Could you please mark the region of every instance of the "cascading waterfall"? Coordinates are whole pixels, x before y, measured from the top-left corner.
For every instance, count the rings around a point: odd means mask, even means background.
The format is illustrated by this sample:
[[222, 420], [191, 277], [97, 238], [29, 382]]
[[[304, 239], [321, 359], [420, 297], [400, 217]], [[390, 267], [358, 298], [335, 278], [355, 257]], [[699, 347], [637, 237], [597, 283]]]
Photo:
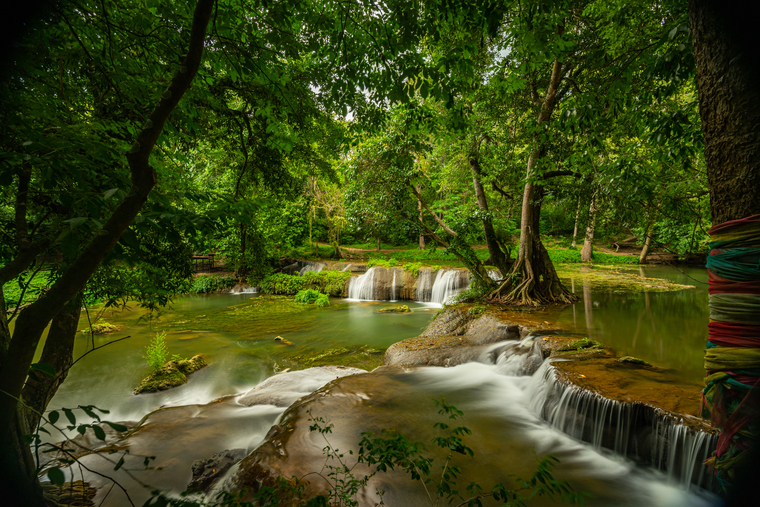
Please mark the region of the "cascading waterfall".
[[375, 275], [378, 267], [371, 267], [365, 274], [349, 278], [348, 293], [348, 299], [365, 300], [374, 300]]
[[432, 282], [432, 271], [428, 268], [421, 268], [419, 271], [416, 287], [416, 301], [421, 302], [430, 302], [433, 283]]
[[684, 424], [683, 420], [677, 422], [663, 414], [656, 414], [652, 427], [655, 441], [649, 463], [654, 467], [667, 472], [670, 479], [689, 488], [692, 484], [703, 485], [706, 481], [706, 466], [701, 464], [709, 457], [717, 442], [717, 435], [695, 430]]
[[254, 287], [250, 286], [245, 287], [245, 286], [241, 287], [235, 286], [237, 287], [233, 287], [230, 291], [230, 294], [234, 294], [236, 295], [243, 294], [258, 293], [260, 289], [258, 286]]
[[547, 359], [542, 365], [532, 379], [532, 410], [556, 429], [576, 439], [590, 443], [597, 450], [608, 449], [619, 455], [648, 463], [655, 468], [665, 471], [672, 481], [687, 489], [693, 484], [707, 487], [707, 476], [706, 467], [703, 463], [715, 446], [716, 436], [709, 433], [693, 429], [661, 412], [650, 422], [652, 412], [641, 405], [612, 400], [574, 385], [559, 382], [555, 370]]
[[468, 286], [468, 280], [464, 271], [460, 270], [449, 270], [439, 269], [432, 287], [431, 293], [430, 302], [442, 305], [446, 304], [455, 296]]
[[502, 275], [498, 269], [492, 269], [487, 271], [488, 277], [495, 281], [498, 281], [502, 279]]
[[322, 263], [314, 263], [308, 262], [299, 270], [299, 276], [303, 276], [307, 272], [320, 272], [326, 265]]
[[396, 293], [396, 273], [394, 269], [393, 274], [391, 289], [391, 301], [395, 301], [397, 300]]

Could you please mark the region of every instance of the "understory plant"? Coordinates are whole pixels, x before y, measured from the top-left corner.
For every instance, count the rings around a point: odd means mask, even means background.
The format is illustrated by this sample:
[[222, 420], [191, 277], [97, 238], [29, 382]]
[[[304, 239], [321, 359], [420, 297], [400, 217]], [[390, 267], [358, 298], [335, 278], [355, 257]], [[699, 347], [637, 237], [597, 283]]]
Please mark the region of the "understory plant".
[[165, 338], [167, 333], [163, 332], [159, 332], [151, 341], [149, 345], [146, 348], [146, 353], [143, 357], [148, 363], [153, 370], [159, 370], [168, 360], [169, 356], [168, 347]]

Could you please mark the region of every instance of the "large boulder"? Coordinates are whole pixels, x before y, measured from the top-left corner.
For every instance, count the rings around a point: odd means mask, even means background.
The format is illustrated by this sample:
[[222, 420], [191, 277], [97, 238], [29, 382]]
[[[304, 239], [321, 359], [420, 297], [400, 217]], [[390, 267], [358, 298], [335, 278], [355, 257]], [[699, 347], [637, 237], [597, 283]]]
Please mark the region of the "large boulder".
[[191, 358], [177, 361], [173, 360], [168, 362], [161, 368], [153, 372], [147, 377], [141, 381], [134, 391], [134, 395], [148, 392], [155, 392], [169, 389], [183, 384], [188, 381], [187, 375], [208, 365], [201, 355], [196, 355]]

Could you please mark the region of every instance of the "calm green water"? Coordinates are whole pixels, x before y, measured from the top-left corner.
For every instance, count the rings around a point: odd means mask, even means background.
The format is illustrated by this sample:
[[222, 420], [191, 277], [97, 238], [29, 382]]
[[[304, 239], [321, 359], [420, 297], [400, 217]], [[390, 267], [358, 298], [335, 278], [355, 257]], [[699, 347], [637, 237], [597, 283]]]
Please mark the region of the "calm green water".
[[[686, 380], [699, 381], [704, 378], [703, 360], [705, 344], [707, 340], [708, 307], [707, 272], [702, 268], [640, 267], [618, 270], [626, 274], [653, 279], [662, 279], [684, 285], [691, 285], [695, 288], [664, 292], [642, 292], [640, 287], [603, 281], [588, 276], [589, 272], [610, 272], [605, 268], [591, 268], [575, 266], [560, 268], [560, 277], [581, 298], [580, 302], [567, 308], [561, 313], [558, 323], [561, 327], [592, 338], [612, 347], [619, 356], [628, 355], [640, 358], [660, 367], [672, 369]], [[656, 286], [656, 282], [650, 282], [646, 284]]]
[[[129, 336], [129, 338], [96, 350], [77, 362], [51, 403], [52, 408], [90, 404], [111, 410], [110, 420], [136, 420], [159, 406], [198, 403], [205, 403], [219, 396], [243, 392], [275, 373], [288, 368], [295, 370], [314, 366], [338, 364], [371, 370], [382, 363], [385, 349], [393, 343], [420, 334], [436, 310], [421, 304], [408, 304], [414, 312], [407, 314], [376, 313], [381, 308], [397, 305], [383, 302], [346, 302], [333, 298], [329, 307], [322, 308], [292, 303], [292, 298], [216, 294], [204, 296], [183, 297], [157, 315], [136, 307], [102, 311], [102, 318], [120, 327], [120, 331], [107, 335], [95, 336], [95, 347]], [[131, 391], [150, 371], [143, 356], [147, 345], [157, 332], [165, 332], [169, 353], [187, 357], [200, 353], [205, 355], [210, 366], [191, 375], [186, 385], [168, 391], [134, 396]], [[74, 357], [79, 357], [94, 346], [90, 335], [78, 334]], [[80, 330], [89, 327], [86, 314], [80, 321]], [[293, 343], [288, 345], [273, 341], [278, 335]], [[101, 313], [91, 308], [88, 313], [93, 321]]]

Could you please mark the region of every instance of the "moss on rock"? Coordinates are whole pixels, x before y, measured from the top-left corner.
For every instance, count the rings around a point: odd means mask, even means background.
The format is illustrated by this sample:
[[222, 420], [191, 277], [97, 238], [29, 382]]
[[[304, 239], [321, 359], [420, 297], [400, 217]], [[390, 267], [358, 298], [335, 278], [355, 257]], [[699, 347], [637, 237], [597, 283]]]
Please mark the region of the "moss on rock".
[[84, 334], [93, 334], [97, 335], [110, 333], [120, 330], [117, 326], [109, 323], [103, 320], [104, 319], [100, 319], [90, 327], [92, 328], [87, 328], [81, 331]]
[[134, 389], [134, 394], [139, 394], [147, 392], [155, 392], [169, 389], [186, 383], [188, 380], [186, 375], [205, 367], [207, 364], [201, 355], [195, 355], [190, 359], [178, 360], [173, 360], [168, 362], [161, 368], [152, 372], [149, 376], [142, 380], [138, 386]]
[[385, 308], [378, 310], [378, 313], [409, 313], [413, 311], [406, 305], [399, 305], [401, 306]]
[[644, 366], [653, 367], [653, 365], [641, 359], [631, 356], [624, 356], [617, 359], [617, 361], [622, 363], [629, 364]]
[[561, 352], [574, 351], [580, 351], [586, 349], [604, 349], [604, 346], [600, 343], [594, 340], [587, 338], [580, 338], [582, 339], [575, 340], [557, 349]]

